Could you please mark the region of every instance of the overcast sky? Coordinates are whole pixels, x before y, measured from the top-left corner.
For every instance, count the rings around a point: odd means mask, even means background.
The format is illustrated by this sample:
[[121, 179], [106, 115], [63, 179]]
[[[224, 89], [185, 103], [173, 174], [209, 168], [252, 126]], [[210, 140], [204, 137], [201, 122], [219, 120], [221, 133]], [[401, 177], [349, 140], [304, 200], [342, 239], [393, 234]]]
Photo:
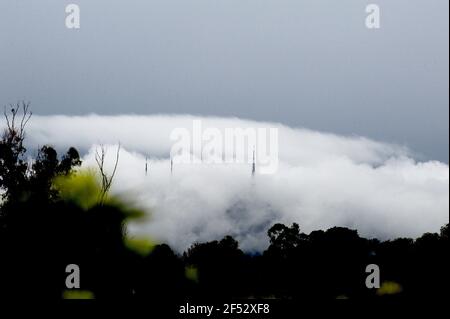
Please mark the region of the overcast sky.
[[[32, 102], [33, 112], [43, 115], [54, 114], [182, 113], [236, 117], [279, 122], [292, 126], [349, 135], [359, 135], [408, 146], [426, 159], [435, 159], [447, 162], [449, 153], [448, 6], [448, 0], [399, 0], [393, 1], [331, 0], [105, 0], [37, 1], [0, 0], [0, 105], [24, 99]], [[381, 6], [381, 30], [370, 30], [365, 27], [365, 6], [372, 1]], [[70, 30], [65, 27], [65, 4], [78, 3], [81, 9], [81, 30]]]

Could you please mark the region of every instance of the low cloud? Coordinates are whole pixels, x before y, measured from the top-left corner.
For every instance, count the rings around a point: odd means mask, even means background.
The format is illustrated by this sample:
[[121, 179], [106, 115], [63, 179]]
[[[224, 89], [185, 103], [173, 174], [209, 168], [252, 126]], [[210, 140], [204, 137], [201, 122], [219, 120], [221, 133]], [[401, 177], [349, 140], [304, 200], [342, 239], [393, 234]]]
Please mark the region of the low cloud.
[[[364, 236], [385, 239], [403, 236], [416, 237], [425, 232], [435, 232], [449, 220], [449, 169], [447, 164], [435, 161], [416, 162], [413, 154], [404, 147], [356, 136], [348, 137], [302, 129], [291, 128], [279, 124], [255, 122], [232, 118], [201, 118], [190, 116], [140, 116], [136, 115], [106, 116], [91, 115], [78, 117], [64, 116], [34, 116], [27, 131], [27, 142], [30, 147], [49, 144], [61, 150], [73, 145], [83, 152], [85, 166], [94, 166], [95, 147], [99, 144], [108, 144], [107, 164], [112, 166], [116, 144], [120, 141], [122, 148], [118, 170], [112, 191], [128, 198], [149, 211], [149, 218], [146, 222], [130, 225], [130, 233], [147, 236], [169, 244], [177, 250], [182, 251], [195, 242], [217, 239], [232, 234], [246, 251], [260, 251], [267, 247], [267, 229], [276, 222], [288, 223], [297, 222], [304, 232], [336, 226], [356, 228]], [[257, 175], [252, 179], [250, 164], [209, 165], [205, 164], [176, 164], [171, 175], [169, 154], [172, 143], [169, 132], [178, 127], [191, 128], [193, 119], [201, 119], [204, 126], [222, 129], [229, 127], [277, 127], [279, 132], [279, 168], [275, 175]], [[149, 171], [145, 176], [145, 157], [149, 157]]]

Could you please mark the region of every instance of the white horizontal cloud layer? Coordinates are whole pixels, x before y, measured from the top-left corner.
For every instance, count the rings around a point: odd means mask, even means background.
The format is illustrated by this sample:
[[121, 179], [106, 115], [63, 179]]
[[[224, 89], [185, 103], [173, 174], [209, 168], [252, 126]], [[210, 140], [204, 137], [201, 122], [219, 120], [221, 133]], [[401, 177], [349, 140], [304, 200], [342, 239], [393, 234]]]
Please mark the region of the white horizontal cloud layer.
[[[336, 226], [344, 226], [358, 229], [361, 235], [383, 239], [405, 236], [416, 237], [425, 232], [435, 232], [449, 220], [449, 169], [447, 164], [435, 161], [416, 162], [406, 148], [359, 137], [347, 137], [301, 129], [295, 129], [273, 123], [254, 122], [231, 118], [201, 118], [204, 127], [228, 128], [275, 127], [279, 129], [279, 169], [275, 175], [257, 175], [252, 180], [250, 164], [221, 165], [193, 164], [175, 165], [173, 175], [170, 174], [169, 151], [173, 143], [169, 137], [172, 130], [177, 127], [192, 128], [193, 116], [140, 116], [136, 115], [106, 116], [89, 115], [80, 117], [60, 116], [33, 116], [27, 132], [28, 146], [50, 144], [61, 150], [73, 145], [84, 151], [84, 166], [94, 166], [95, 144], [110, 144], [107, 159], [108, 165], [112, 165], [116, 143], [120, 142], [122, 146], [118, 171], [113, 187], [114, 193], [126, 195], [151, 213], [148, 221], [129, 227], [132, 234], [144, 235], [169, 244], [180, 252], [195, 242], [212, 240], [230, 234], [240, 241], [241, 247], [246, 250], [261, 250], [267, 247], [267, 229], [276, 222], [299, 223], [304, 232]], [[145, 177], [144, 168], [147, 155], [150, 159], [149, 173]]]

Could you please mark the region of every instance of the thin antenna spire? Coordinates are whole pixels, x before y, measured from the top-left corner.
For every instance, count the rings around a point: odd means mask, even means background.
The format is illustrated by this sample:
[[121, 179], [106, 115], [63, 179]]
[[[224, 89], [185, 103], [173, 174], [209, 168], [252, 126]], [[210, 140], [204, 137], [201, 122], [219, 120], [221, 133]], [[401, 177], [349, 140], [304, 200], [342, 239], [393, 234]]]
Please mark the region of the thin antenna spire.
[[148, 159], [146, 156], [145, 163], [145, 174], [147, 177], [148, 171]]
[[253, 156], [252, 171], [252, 176], [255, 176], [256, 170], [255, 154], [255, 146], [253, 149]]
[[170, 169], [172, 175], [173, 173], [173, 160], [171, 157], [170, 164]]

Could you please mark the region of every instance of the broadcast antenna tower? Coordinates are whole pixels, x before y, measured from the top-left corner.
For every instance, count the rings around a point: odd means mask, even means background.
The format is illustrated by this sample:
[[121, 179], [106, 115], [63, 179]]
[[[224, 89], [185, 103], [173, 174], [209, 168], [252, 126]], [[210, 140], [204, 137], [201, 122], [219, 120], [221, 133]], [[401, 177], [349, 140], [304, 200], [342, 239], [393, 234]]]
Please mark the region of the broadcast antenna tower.
[[252, 170], [252, 177], [254, 177], [256, 172], [256, 168], [255, 155], [255, 147], [253, 150], [253, 155]]
[[145, 174], [147, 177], [148, 171], [148, 159], [146, 156], [145, 163]]

